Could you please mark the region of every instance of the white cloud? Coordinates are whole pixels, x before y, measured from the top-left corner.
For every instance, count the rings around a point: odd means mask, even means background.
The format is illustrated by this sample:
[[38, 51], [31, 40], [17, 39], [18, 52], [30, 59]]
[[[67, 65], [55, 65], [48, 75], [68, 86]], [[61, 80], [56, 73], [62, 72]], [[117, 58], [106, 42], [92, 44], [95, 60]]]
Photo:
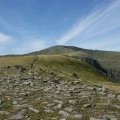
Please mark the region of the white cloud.
[[14, 48], [13, 49], [13, 53], [16, 54], [23, 54], [32, 52], [36, 51], [41, 50], [47, 47], [47, 45], [45, 41], [40, 39], [35, 39], [37, 38], [31, 40], [27, 40], [25, 41], [20, 45], [18, 46], [20, 47]]
[[118, 11], [120, 11], [120, 2], [119, 0], [115, 0], [109, 4], [106, 8], [104, 7], [97, 8], [92, 11], [89, 15], [85, 17], [81, 20], [79, 21], [74, 25], [72, 27], [69, 31], [62, 36], [56, 41], [58, 45], [59, 44], [64, 44], [72, 40], [78, 36], [83, 35], [81, 36], [85, 39], [84, 40], [89, 38], [90, 37], [91, 37], [102, 34], [109, 32], [111, 30], [115, 29], [120, 26], [120, 15]]
[[12, 40], [11, 36], [7, 35], [3, 33], [0, 33], [0, 44], [7, 43], [8, 43]]
[[[120, 42], [119, 40], [118, 42], [118, 38], [116, 38], [116, 42], [113, 38], [108, 37], [110, 38], [104, 39], [102, 39], [98, 41], [90, 42], [85, 42], [85, 44], [83, 40], [83, 44], [81, 41], [81, 47], [89, 49], [97, 49], [95, 48], [100, 49], [103, 50], [101, 49], [108, 50], [107, 48], [109, 48], [109, 46], [116, 44], [119, 44]], [[104, 44], [103, 45], [103, 43], [104, 43]], [[111, 50], [112, 50], [113, 49], [111, 49]], [[109, 50], [110, 50], [110, 49], [109, 49]]]

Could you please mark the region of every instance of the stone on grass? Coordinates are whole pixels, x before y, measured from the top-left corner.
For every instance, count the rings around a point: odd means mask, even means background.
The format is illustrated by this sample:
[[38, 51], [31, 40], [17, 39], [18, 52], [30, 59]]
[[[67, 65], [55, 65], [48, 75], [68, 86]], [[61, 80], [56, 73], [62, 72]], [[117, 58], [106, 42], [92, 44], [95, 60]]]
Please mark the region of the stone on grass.
[[27, 108], [33, 112], [38, 113], [39, 113], [39, 109], [38, 111], [37, 109], [30, 107]]
[[74, 109], [71, 107], [66, 107], [64, 110], [68, 112], [72, 112]]
[[66, 118], [70, 115], [66, 112], [61, 110], [57, 113], [63, 118]]
[[105, 115], [102, 117], [106, 120], [116, 120], [118, 119], [114, 116], [110, 115]]
[[81, 114], [74, 114], [76, 115], [72, 115], [72, 118], [80, 120], [81, 118], [82, 120], [83, 115]]
[[25, 111], [26, 110], [23, 110], [19, 112], [14, 115], [9, 119], [12, 120], [22, 120], [24, 117], [24, 115], [23, 115]]
[[103, 119], [95, 118], [90, 118], [90, 120], [105, 120], [107, 119]]
[[119, 96], [118, 94], [117, 99], [120, 100], [120, 95]]
[[9, 112], [5, 111], [0, 111], [0, 115], [9, 115]]

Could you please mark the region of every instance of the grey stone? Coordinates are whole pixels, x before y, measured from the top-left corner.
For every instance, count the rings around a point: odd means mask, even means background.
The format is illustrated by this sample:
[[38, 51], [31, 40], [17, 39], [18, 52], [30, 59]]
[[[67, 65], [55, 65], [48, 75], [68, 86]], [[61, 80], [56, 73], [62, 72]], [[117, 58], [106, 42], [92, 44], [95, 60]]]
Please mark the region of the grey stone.
[[68, 102], [71, 104], [75, 104], [76, 102], [76, 100], [69, 100]]
[[17, 105], [17, 101], [13, 101], [13, 105]]
[[74, 109], [71, 107], [66, 107], [64, 110], [68, 112], [72, 112]]
[[120, 109], [120, 106], [118, 105], [114, 105], [112, 106], [118, 109]]
[[76, 114], [71, 116], [73, 117], [71, 118], [78, 119], [80, 119], [78, 120], [82, 119], [83, 115], [81, 114]]
[[6, 115], [9, 115], [10, 113], [6, 111], [0, 111], [0, 115], [4, 115], [2, 114]]
[[39, 113], [39, 110], [36, 109], [31, 107], [28, 107], [28, 109], [36, 113]]
[[85, 104], [84, 103], [83, 108], [91, 108], [92, 106], [92, 104]]
[[53, 113], [53, 110], [47, 109], [43, 111], [45, 111], [45, 112], [49, 113]]
[[95, 118], [90, 118], [90, 120], [105, 120], [107, 119], [103, 119]]
[[120, 100], [120, 95], [119, 96], [118, 94], [117, 99]]
[[63, 118], [66, 118], [70, 115], [66, 112], [61, 110], [57, 113]]
[[58, 105], [53, 108], [55, 109], [60, 109], [62, 107], [62, 103], [59, 103]]
[[110, 98], [115, 98], [115, 94], [108, 94], [107, 96]]
[[105, 115], [101, 117], [107, 120], [116, 120], [118, 119], [114, 116], [109, 115]]
[[23, 110], [19, 112], [14, 115], [9, 119], [12, 120], [22, 120], [24, 117], [24, 115], [23, 115], [25, 111], [26, 110]]

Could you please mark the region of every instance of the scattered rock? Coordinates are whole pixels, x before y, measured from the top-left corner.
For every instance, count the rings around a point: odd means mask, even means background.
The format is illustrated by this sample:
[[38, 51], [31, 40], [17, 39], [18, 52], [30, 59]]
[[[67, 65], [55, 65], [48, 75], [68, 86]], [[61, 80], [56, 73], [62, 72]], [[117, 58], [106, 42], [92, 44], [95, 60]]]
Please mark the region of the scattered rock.
[[68, 117], [69, 115], [67, 112], [60, 110], [58, 113], [63, 119]]
[[92, 104], [87, 104], [83, 105], [83, 108], [91, 108], [92, 106]]
[[59, 103], [58, 105], [53, 108], [55, 109], [60, 109], [62, 107], [62, 103]]
[[53, 110], [47, 109], [43, 111], [45, 111], [45, 112], [49, 113], [53, 113]]
[[118, 94], [117, 99], [120, 100], [120, 95], [119, 96]]
[[[40, 74], [36, 73], [35, 71], [36, 67], [33, 72], [33, 70], [29, 70], [29, 71], [28, 75], [24, 76], [22, 75], [18, 76], [14, 76], [2, 78], [0, 80], [0, 112], [0, 116], [7, 116], [6, 120], [22, 120], [24, 119], [29, 120], [36, 115], [35, 117], [36, 117], [42, 114], [47, 114], [47, 116], [43, 116], [43, 118], [37, 118], [39, 119], [44, 120], [48, 119], [53, 120], [66, 120], [70, 118], [71, 119], [79, 120], [83, 119], [85, 114], [88, 118], [86, 119], [95, 120], [117, 120], [117, 116], [119, 119], [119, 114], [120, 106], [119, 102], [120, 98], [120, 92], [118, 91], [114, 91], [106, 89], [106, 88], [99, 84], [95, 85], [91, 83], [87, 83], [87, 82], [83, 80], [81, 82], [80, 78], [77, 78], [77, 73], [76, 75], [74, 74], [72, 78], [66, 78], [66, 80], [64, 80], [64, 76], [59, 78], [57, 75], [50, 74], [50, 70], [46, 75], [46, 67], [44, 71], [40, 70]], [[13, 109], [16, 114], [13, 114]], [[32, 111], [33, 114], [29, 115]], [[98, 116], [95, 114], [99, 113], [99, 115]], [[80, 110], [82, 114], [79, 114]], [[36, 105], [38, 105], [36, 110]], [[103, 113], [108, 115], [103, 115]], [[26, 110], [21, 110], [24, 109]]]
[[109, 120], [116, 120], [118, 119], [114, 116], [109, 115], [105, 115], [101, 117], [104, 119]]
[[27, 108], [33, 112], [38, 113], [39, 113], [39, 109], [38, 111], [37, 109], [30, 107]]
[[99, 119], [95, 118], [90, 118], [90, 120], [107, 120], [105, 119], [101, 119], [97, 118]]
[[23, 110], [17, 113], [11, 117], [10, 116], [10, 120], [22, 120], [24, 117], [24, 115], [23, 115], [25, 111], [26, 110]]
[[71, 107], [66, 107], [64, 110], [68, 112], [72, 112], [74, 109]]
[[71, 104], [75, 104], [76, 102], [76, 100], [69, 100], [68, 102]]
[[73, 117], [71, 118], [81, 120], [83, 116], [82, 114], [76, 114], [71, 116]]
[[17, 101], [13, 101], [13, 105], [17, 105]]
[[115, 94], [108, 94], [108, 97], [113, 99], [114, 97], [115, 99]]
[[0, 111], [0, 115], [9, 115], [10, 113], [6, 111]]

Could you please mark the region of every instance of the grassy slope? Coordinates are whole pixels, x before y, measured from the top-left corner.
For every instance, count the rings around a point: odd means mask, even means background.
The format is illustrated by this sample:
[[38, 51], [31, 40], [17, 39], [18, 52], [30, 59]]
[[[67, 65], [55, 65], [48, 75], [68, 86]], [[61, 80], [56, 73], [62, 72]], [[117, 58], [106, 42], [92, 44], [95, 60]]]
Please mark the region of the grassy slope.
[[[10, 66], [21, 65], [29, 70], [30, 67], [33, 63], [37, 58], [37, 60], [34, 65], [34, 68], [39, 67], [48, 71], [49, 72], [53, 71], [53, 72], [57, 73], [58, 77], [59, 75], [63, 75], [63, 79], [73, 78], [72, 74], [74, 73], [78, 73], [77, 74], [82, 80], [87, 82], [91, 82], [95, 84], [101, 84], [105, 86], [110, 89], [117, 90], [119, 90], [120, 88], [118, 84], [113, 83], [109, 82], [107, 77], [106, 77], [101, 73], [93, 67], [81, 61], [81, 60], [69, 57], [60, 55], [41, 55], [37, 56], [29, 56], [11, 57], [4, 57], [0, 58], [0, 68], [6, 66]], [[16, 70], [8, 70], [5, 68], [4, 70], [0, 69], [0, 76], [1, 77], [6, 76], [19, 74], [24, 75], [20, 73], [15, 71]], [[2, 72], [6, 72], [3, 74], [1, 74]], [[25, 73], [26, 75], [26, 72]]]
[[86, 51], [82, 52], [82, 53], [81, 55], [81, 51], [72, 53], [70, 54], [71, 56], [86, 57], [91, 57], [97, 60], [103, 64], [103, 65], [107, 67], [107, 66], [113, 68], [111, 67], [116, 67], [114, 68], [119, 69], [120, 67], [120, 52], [116, 52], [106, 51], [88, 51], [90, 50]]
[[[0, 58], [0, 67], [2, 66], [6, 66], [6, 67], [8, 66], [21, 65], [25, 67], [29, 68], [31, 64], [36, 58], [38, 59], [34, 66], [39, 66], [49, 71], [54, 71], [58, 73], [58, 74], [61, 73], [67, 76], [69, 76], [73, 74], [73, 73], [77, 73], [79, 77], [83, 79], [83, 80], [98, 81], [105, 81], [107, 80], [105, 76], [101, 74], [101, 73], [91, 66], [79, 60], [72, 58], [64, 56], [56, 55], [41, 55], [37, 57], [36, 56], [16, 57], [10, 57]], [[15, 72], [13, 69], [13, 73]], [[6, 71], [6, 68], [5, 69]]]
[[20, 65], [27, 66], [28, 65], [32, 62], [34, 57], [32, 56], [17, 56], [15, 57], [1, 57], [0, 60], [0, 67], [8, 66], [11, 65], [9, 66]]
[[54, 46], [43, 50], [31, 53], [28, 55], [66, 55], [80, 57], [78, 58], [85, 57], [91, 57], [96, 59], [100, 62], [107, 67], [111, 68], [115, 67], [114, 68], [118, 70], [119, 68], [120, 70], [120, 52], [103, 51], [93, 50], [91, 50], [83, 49], [71, 46]]
[[[21, 68], [26, 68], [26, 70], [29, 69], [30, 65], [31, 64], [32, 64], [35, 58], [36, 57], [30, 56], [17, 56], [15, 57], [0, 57], [0, 76], [2, 77], [8, 75], [17, 75], [17, 73], [20, 73], [18, 69], [18, 72], [16, 68], [15, 70], [15, 66], [18, 65], [23, 67]], [[10, 67], [12, 68], [9, 68]]]
[[93, 50], [82, 49], [80, 48], [70, 46], [55, 46], [48, 48], [44, 50], [35, 52], [33, 53], [28, 54], [31, 55], [65, 55], [79, 58], [81, 59], [83, 57], [89, 57], [97, 60], [104, 68], [109, 70], [112, 71], [112, 72], [114, 76], [114, 80], [116, 81], [120, 81], [120, 52], [103, 51]]
[[116, 52], [104, 51], [86, 51], [81, 54], [81, 52], [75, 52], [69, 55], [71, 56], [78, 57], [76, 58], [89, 57], [95, 59], [101, 64], [104, 68], [109, 70], [112, 71], [113, 75], [114, 75], [114, 79], [115, 81], [119, 81], [120, 83], [120, 52]]
[[[41, 55], [41, 57], [38, 59], [41, 59], [42, 62], [42, 58], [45, 66], [47, 63], [47, 66], [53, 65], [54, 67], [51, 68], [56, 68], [56, 66], [58, 67], [64, 65], [64, 67], [63, 68], [61, 67], [60, 69], [65, 69], [62, 71], [69, 71], [67, 70], [75, 71], [79, 73], [80, 67], [78, 71], [78, 67], [79, 66], [75, 65], [79, 63], [74, 64], [71, 61], [71, 64], [65, 64], [69, 61], [65, 61], [65, 59], [62, 61], [61, 59], [64, 59], [57, 56], [52, 58], [50, 61], [51, 56], [50, 55], [61, 55], [75, 57], [79, 58], [86, 57], [90, 57], [95, 59], [104, 67], [108, 69], [112, 70], [113, 73], [115, 77], [115, 80], [118, 81], [120, 80], [120, 52], [113, 52], [103, 51], [91, 50], [83, 49], [75, 47], [69, 46], [54, 46], [49, 48], [48, 48], [44, 50], [35, 52], [33, 53], [28, 54], [27, 58], [26, 56], [3, 57], [0, 57], [0, 66], [6, 66], [10, 64], [10, 65], [21, 64], [21, 60], [23, 65], [28, 65], [28, 67], [31, 62], [32, 64], [33, 58], [35, 59], [35, 57], [32, 56], [35, 55]], [[88, 72], [85, 73], [87, 75], [89, 73], [89, 69], [86, 67], [87, 68], [83, 70]], [[42, 55], [49, 55], [47, 56], [44, 58], [42, 57]], [[56, 60], [55, 60], [56, 58], [58, 63], [59, 62], [59, 64], [56, 64]], [[59, 58], [61, 61], [58, 61], [57, 57]], [[84, 73], [81, 72], [82, 73], [81, 76], [84, 75], [85, 77]], [[71, 66], [72, 63], [73, 65], [71, 68], [68, 68]], [[46, 59], [49, 59], [49, 61], [44, 60]], [[91, 76], [93, 75], [91, 74], [90, 74]], [[73, 58], [68, 58], [71, 59]], [[74, 61], [75, 63], [75, 58]], [[98, 78], [97, 76], [96, 79]], [[53, 62], [50, 62], [51, 61]]]
[[98, 81], [106, 81], [106, 77], [101, 74], [101, 73], [91, 66], [79, 60], [73, 58], [57, 55], [48, 55], [50, 56], [46, 55], [46, 57], [44, 54], [43, 56], [39, 56], [39, 59], [37, 63], [38, 64], [41, 66], [47, 67], [46, 68], [46, 69], [55, 71], [59, 73], [63, 73], [67, 75], [72, 75], [73, 73], [77, 73], [79, 77], [85, 79], [83, 80]]

